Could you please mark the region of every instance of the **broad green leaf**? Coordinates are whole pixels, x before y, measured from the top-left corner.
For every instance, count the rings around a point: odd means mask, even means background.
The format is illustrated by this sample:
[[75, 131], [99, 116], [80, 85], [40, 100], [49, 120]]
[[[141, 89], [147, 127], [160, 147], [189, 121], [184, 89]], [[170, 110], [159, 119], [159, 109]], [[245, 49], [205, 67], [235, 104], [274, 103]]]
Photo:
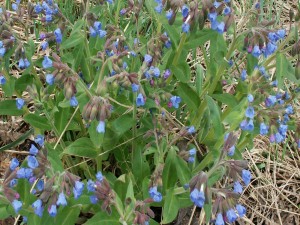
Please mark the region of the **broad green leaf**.
[[113, 210], [112, 214], [110, 215], [103, 211], [99, 211], [90, 219], [85, 223], [83, 224], [86, 225], [120, 225], [119, 218], [120, 220], [120, 215], [119, 215]]
[[84, 36], [80, 33], [77, 32], [73, 34], [67, 39], [65, 41], [64, 39], [61, 45], [61, 49], [68, 49], [76, 46], [82, 43], [83, 41]]
[[179, 96], [183, 99], [183, 102], [187, 104], [188, 107], [192, 110], [197, 110], [200, 104], [200, 100], [197, 94], [188, 84], [180, 82], [178, 86], [177, 92]]
[[77, 206], [69, 207], [68, 206], [62, 209], [62, 211], [59, 211], [56, 218], [55, 219], [55, 224], [66, 225], [72, 225], [76, 224], [76, 222], [78, 218], [80, 211], [80, 207], [78, 204]]
[[7, 210], [7, 205], [0, 205], [0, 220], [8, 218], [10, 215], [10, 214]]
[[213, 98], [218, 101], [225, 104], [230, 107], [235, 107], [238, 103], [235, 97], [232, 95], [228, 93], [225, 93], [221, 94], [213, 94], [212, 97]]
[[196, 66], [196, 91], [199, 97], [201, 95], [203, 86], [203, 82], [204, 72], [202, 66], [201, 67], [198, 63]]
[[4, 101], [0, 101], [0, 115], [18, 116], [25, 114], [23, 113], [25, 112], [21, 109], [22, 110], [17, 109], [16, 102], [16, 100], [2, 100]]
[[193, 175], [195, 173], [197, 173], [203, 170], [206, 166], [212, 162], [213, 162], [213, 152], [211, 151], [209, 151], [206, 155], [201, 162], [201, 163], [198, 164], [193, 171]]
[[166, 195], [164, 202], [163, 211], [163, 219], [162, 224], [167, 224], [173, 221], [176, 217], [178, 213], [179, 207], [180, 209], [180, 204], [177, 198], [177, 195], [174, 194], [174, 190], [172, 189], [168, 189]]
[[15, 86], [16, 90], [18, 90], [20, 92], [24, 91], [27, 87], [27, 86], [32, 84], [33, 80], [33, 76], [28, 74], [24, 75], [23, 75], [15, 81]]
[[88, 133], [89, 131], [90, 138], [95, 148], [99, 149], [102, 146], [105, 134], [101, 133], [98, 133], [97, 131], [97, 127], [99, 123], [99, 122], [95, 120], [93, 121], [92, 121], [89, 128], [88, 129]]
[[32, 126], [36, 128], [38, 128], [44, 130], [51, 130], [52, 127], [51, 126], [47, 118], [43, 116], [35, 114], [26, 114], [28, 115], [24, 116], [24, 120]]
[[191, 172], [187, 164], [181, 157], [177, 156], [176, 157], [176, 171], [179, 179], [182, 185], [189, 183], [191, 176]]
[[58, 108], [59, 111], [54, 114], [54, 124], [56, 128], [59, 132], [60, 134], [63, 131], [68, 122], [70, 115], [70, 107], [63, 108], [59, 107]]
[[49, 161], [50, 161], [52, 168], [56, 171], [64, 172], [64, 168], [60, 157], [60, 153], [57, 149], [53, 149], [51, 145], [49, 143], [45, 143], [46, 148], [47, 146], [48, 152], [48, 156], [47, 156]]
[[199, 47], [201, 45], [202, 45], [213, 37], [213, 36], [218, 35], [216, 32], [210, 29], [202, 29], [204, 30], [200, 30], [195, 33], [191, 35], [184, 45], [184, 48], [187, 49], [193, 49]]
[[145, 157], [142, 153], [142, 147], [139, 145], [133, 152], [132, 171], [137, 182], [142, 182], [144, 178], [150, 175], [150, 170], [149, 165]]
[[187, 71], [189, 67], [188, 64], [184, 61], [182, 62], [177, 65], [171, 65], [170, 70], [171, 68], [171, 71], [175, 76], [178, 80], [184, 83], [188, 82], [190, 79], [190, 73], [186, 73], [186, 69]]
[[78, 156], [90, 158], [93, 158], [97, 157], [98, 153], [96, 148], [94, 147], [92, 141], [88, 138], [84, 137], [78, 139], [66, 148], [64, 152], [66, 154]]
[[174, 186], [177, 181], [177, 174], [173, 172], [176, 171], [176, 153], [174, 149], [172, 147], [168, 153], [163, 170], [162, 179], [163, 177], [163, 187], [165, 191], [170, 188], [174, 187]]
[[207, 95], [206, 98], [205, 96], [208, 106], [208, 107], [210, 111], [210, 119], [211, 119], [214, 130], [214, 134], [215, 138], [219, 138], [223, 133], [223, 127], [221, 122], [220, 111], [219, 107], [218, 106], [215, 102], [211, 97]]
[[112, 125], [113, 130], [115, 130], [118, 135], [121, 136], [127, 131], [134, 126], [135, 126], [136, 122], [130, 114], [124, 114], [116, 119], [111, 123]]

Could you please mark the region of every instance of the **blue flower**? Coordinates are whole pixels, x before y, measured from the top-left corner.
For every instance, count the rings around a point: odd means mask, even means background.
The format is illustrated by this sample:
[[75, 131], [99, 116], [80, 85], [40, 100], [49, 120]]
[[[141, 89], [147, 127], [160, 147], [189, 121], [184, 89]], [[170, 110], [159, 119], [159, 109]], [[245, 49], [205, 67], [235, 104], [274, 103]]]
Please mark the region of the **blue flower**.
[[232, 223], [239, 217], [237, 215], [235, 211], [236, 210], [230, 209], [226, 212], [226, 216], [229, 222]]
[[25, 101], [21, 98], [17, 98], [16, 101], [16, 106], [19, 110], [22, 109], [25, 103]]
[[6, 52], [6, 51], [5, 47], [1, 47], [3, 48], [0, 48], [0, 56], [3, 57]]
[[44, 56], [44, 59], [42, 63], [44, 69], [51, 68], [53, 66], [52, 61], [48, 56]]
[[61, 192], [58, 197], [58, 199], [56, 203], [56, 205], [57, 205], [60, 206], [58, 205], [66, 206], [67, 204], [67, 202], [65, 196], [63, 192]]
[[2, 75], [0, 75], [0, 84], [3, 85], [6, 83], [6, 78]]
[[31, 167], [29, 168], [34, 169], [38, 167], [39, 166], [39, 162], [37, 160], [35, 156], [30, 155], [29, 157], [28, 155], [27, 161], [28, 167]]
[[246, 208], [240, 204], [237, 204], [236, 207], [236, 209], [238, 213], [239, 217], [243, 217], [246, 213]]
[[55, 217], [57, 213], [57, 209], [56, 205], [52, 204], [48, 209], [49, 214], [51, 217]]
[[19, 10], [18, 9], [18, 5], [14, 3], [12, 3], [12, 9], [15, 11]]
[[161, 14], [163, 7], [163, 5], [162, 4], [158, 4], [155, 8], [155, 11], [160, 14]]
[[131, 83], [132, 90], [133, 92], [137, 92], [139, 89], [139, 85], [138, 85], [134, 83], [132, 85]]
[[235, 151], [235, 146], [231, 146], [233, 147], [230, 147], [228, 152], [228, 156], [230, 156], [230, 157], [234, 155]]
[[70, 99], [70, 106], [75, 107], [78, 105], [78, 102], [75, 96], [72, 96]]
[[41, 5], [38, 3], [37, 3], [34, 8], [34, 10], [37, 14], [41, 13], [43, 9]]
[[278, 132], [275, 134], [275, 141], [276, 143], [280, 143], [284, 141], [285, 137], [283, 136]]
[[90, 196], [90, 201], [92, 204], [96, 204], [98, 202], [98, 198], [94, 195]]
[[182, 15], [185, 19], [187, 17], [189, 13], [189, 9], [187, 5], [183, 5], [182, 10]]
[[45, 17], [45, 21], [49, 23], [50, 22], [52, 21], [52, 15], [51, 14], [47, 14]]
[[242, 171], [242, 175], [243, 183], [244, 181], [245, 185], [248, 185], [250, 183], [251, 179], [251, 174], [249, 170], [247, 170], [243, 169]]
[[285, 33], [286, 33], [284, 29], [280, 29], [282, 30], [278, 30], [276, 33], [280, 39], [283, 39], [285, 37]]
[[137, 107], [142, 106], [144, 106], [145, 103], [144, 98], [142, 94], [143, 93], [139, 93], [136, 99], [136, 103]]
[[100, 121], [96, 129], [98, 133], [105, 133], [105, 121]]
[[62, 41], [62, 34], [60, 28], [57, 28], [54, 32], [56, 39], [56, 41], [59, 45]]
[[102, 172], [100, 171], [98, 171], [96, 175], [96, 179], [101, 182], [102, 182], [104, 177], [103, 176]]
[[31, 146], [29, 152], [31, 155], [36, 155], [38, 153], [38, 149], [34, 146], [36, 145], [31, 144]]
[[40, 217], [42, 217], [43, 213], [43, 209], [45, 208], [42, 207], [42, 203], [41, 199], [37, 199], [34, 203], [31, 204], [33, 205], [31, 205], [34, 210], [35, 214], [39, 216]]
[[255, 112], [253, 107], [252, 106], [248, 106], [245, 112], [245, 116], [248, 118], [253, 119], [255, 115]]
[[251, 131], [253, 131], [254, 127], [253, 121], [254, 120], [250, 119], [247, 124], [246, 126], [246, 130]]
[[286, 106], [285, 112], [289, 115], [294, 113], [293, 108], [294, 107], [290, 104]]
[[49, 85], [53, 85], [54, 83], [55, 78], [53, 74], [47, 74], [46, 77], [46, 81]]
[[181, 98], [178, 96], [172, 96], [170, 99], [171, 102], [173, 107], [177, 109], [178, 107], [179, 109], [179, 105], [181, 101]]
[[242, 186], [239, 181], [235, 181], [234, 183], [234, 187], [233, 192], [235, 193], [239, 193], [240, 195], [243, 191], [243, 190]]
[[266, 107], [270, 107], [274, 105], [277, 101], [277, 100], [276, 96], [271, 95], [269, 96], [265, 99], [265, 103]]
[[74, 185], [73, 190], [74, 198], [77, 199], [80, 197], [84, 188], [84, 183], [80, 182], [81, 181], [76, 181], [75, 183], [75, 187]]
[[149, 192], [150, 197], [152, 198], [154, 202], [161, 202], [162, 200], [162, 195], [161, 193], [157, 191], [157, 186], [153, 186], [155, 187], [150, 187]]
[[252, 94], [248, 94], [247, 98], [249, 103], [252, 103], [254, 100], [254, 98]]
[[209, 22], [213, 22], [216, 21], [217, 17], [217, 13], [215, 12], [211, 13], [208, 13], [208, 19], [211, 21]]
[[223, 11], [224, 16], [225, 15], [229, 15], [231, 12], [231, 8], [227, 6]]
[[44, 181], [43, 180], [39, 180], [36, 185], [36, 188], [39, 190], [37, 191], [42, 191], [44, 188]]
[[182, 26], [182, 32], [187, 33], [188, 33], [190, 28], [190, 24], [188, 23], [183, 23]]
[[223, 217], [221, 213], [218, 213], [217, 216], [216, 220], [215, 225], [225, 225]]
[[199, 190], [196, 187], [190, 194], [190, 198], [193, 203], [197, 206], [199, 207], [203, 207], [205, 200], [204, 192]]
[[90, 26], [89, 28], [90, 34], [92, 37], [96, 37], [97, 36], [97, 32], [94, 28]]
[[19, 165], [19, 161], [15, 158], [13, 158], [10, 163], [10, 170], [12, 171], [16, 169]]
[[15, 199], [12, 201], [12, 205], [16, 213], [18, 213], [21, 209], [23, 204], [22, 203], [22, 202]]
[[274, 32], [270, 32], [269, 34], [268, 32], [268, 37], [271, 42], [276, 42], [278, 39], [278, 35]]
[[144, 57], [144, 61], [147, 63], [151, 63], [152, 59], [152, 56], [148, 54], [147, 53]]
[[257, 58], [261, 55], [261, 51], [258, 45], [255, 45], [252, 51], [252, 55]]
[[96, 188], [95, 190], [95, 182], [91, 180], [88, 180], [87, 184], [87, 188], [88, 192], [95, 192]]
[[268, 134], [269, 127], [264, 123], [262, 122], [260, 125], [260, 133], [261, 135], [265, 135]]
[[32, 177], [33, 175], [33, 170], [30, 168], [21, 168], [17, 171], [16, 175], [18, 179], [24, 178], [28, 179]]
[[187, 128], [187, 130], [188, 134], [192, 134], [196, 132], [196, 131], [194, 126], [191, 126]]
[[245, 81], [247, 77], [247, 73], [245, 69], [243, 69], [241, 75], [241, 80], [244, 81]]
[[104, 30], [99, 30], [98, 33], [99, 37], [102, 38], [106, 36], [107, 32]]
[[16, 186], [17, 182], [17, 179], [12, 179], [9, 184], [9, 185], [11, 188]]
[[196, 150], [197, 149], [193, 148], [189, 150], [189, 154], [190, 156], [194, 156], [196, 154]]
[[173, 10], [169, 9], [171, 10], [168, 10], [166, 13], [166, 17], [168, 20], [169, 22], [172, 17], [173, 15]]
[[223, 3], [221, 2], [215, 1], [213, 4], [215, 8], [217, 8]]
[[216, 29], [218, 33], [223, 34], [223, 33], [225, 29], [225, 24], [222, 20], [222, 22], [218, 24]]

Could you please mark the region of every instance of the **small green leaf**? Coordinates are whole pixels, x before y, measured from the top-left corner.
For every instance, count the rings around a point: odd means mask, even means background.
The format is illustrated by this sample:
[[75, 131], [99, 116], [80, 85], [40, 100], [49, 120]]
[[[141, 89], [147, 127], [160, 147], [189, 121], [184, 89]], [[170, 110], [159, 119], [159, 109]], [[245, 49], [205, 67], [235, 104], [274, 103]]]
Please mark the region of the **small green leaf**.
[[94, 158], [98, 156], [97, 150], [94, 146], [92, 142], [89, 138], [84, 137], [78, 139], [66, 148], [64, 152], [66, 154], [73, 155], [90, 158]]
[[218, 101], [225, 104], [230, 107], [235, 107], [238, 103], [235, 97], [232, 95], [228, 93], [225, 93], [221, 94], [213, 94], [212, 97], [213, 98]]
[[61, 49], [68, 49], [76, 46], [82, 43], [83, 41], [84, 36], [80, 33], [75, 33], [68, 38], [69, 39], [63, 40], [63, 41], [61, 45]]
[[21, 109], [22, 110], [17, 109], [16, 102], [16, 100], [2, 100], [4, 101], [0, 101], [0, 115], [18, 116], [25, 114], [23, 113], [25, 112]]
[[24, 120], [32, 126], [36, 128], [38, 128], [44, 130], [51, 130], [51, 126], [48, 122], [47, 118], [43, 116], [35, 114], [26, 114], [28, 115], [24, 116]]
[[98, 211], [96, 214], [85, 223], [83, 224], [86, 225], [120, 225], [119, 218], [120, 220], [120, 217], [114, 210], [111, 215], [108, 215], [106, 212], [102, 211]]
[[116, 119], [111, 123], [112, 125], [113, 130], [120, 136], [121, 136], [127, 131], [134, 126], [136, 122], [130, 114], [124, 114]]
[[170, 188], [174, 187], [174, 186], [177, 181], [177, 174], [173, 172], [176, 171], [176, 153], [174, 149], [172, 147], [168, 153], [164, 167], [162, 176], [163, 180], [163, 186], [165, 191]]
[[80, 207], [78, 204], [77, 206], [69, 207], [68, 206], [62, 209], [58, 214], [55, 221], [55, 224], [66, 225], [72, 225], [76, 224], [76, 222], [80, 212]]
[[187, 164], [181, 157], [177, 156], [176, 159], [176, 171], [179, 179], [182, 185], [188, 184], [191, 177], [191, 172]]

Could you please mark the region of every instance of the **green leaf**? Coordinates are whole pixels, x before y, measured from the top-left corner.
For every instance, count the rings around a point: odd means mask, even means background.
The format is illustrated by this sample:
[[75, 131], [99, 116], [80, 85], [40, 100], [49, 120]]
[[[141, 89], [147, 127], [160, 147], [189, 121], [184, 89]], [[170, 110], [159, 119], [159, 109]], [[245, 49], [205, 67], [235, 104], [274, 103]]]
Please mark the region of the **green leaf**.
[[51, 126], [48, 122], [47, 118], [40, 115], [34, 114], [26, 114], [28, 115], [24, 116], [24, 120], [32, 126], [36, 128], [38, 128], [44, 130], [51, 130]]
[[23, 113], [25, 112], [21, 109], [22, 110], [17, 109], [16, 104], [16, 100], [2, 100], [4, 101], [0, 101], [0, 115], [18, 116], [25, 114]]
[[180, 82], [178, 86], [178, 90], [177, 91], [178, 95], [182, 98], [184, 103], [186, 103], [188, 107], [192, 110], [197, 110], [200, 104], [200, 100], [197, 94], [188, 84]]
[[7, 205], [0, 205], [0, 220], [8, 218], [10, 215], [10, 214], [7, 210]]
[[238, 103], [235, 97], [232, 95], [228, 93], [225, 93], [221, 94], [213, 94], [212, 97], [213, 98], [218, 101], [225, 104], [230, 107], [235, 107]]
[[196, 91], [199, 97], [202, 93], [203, 83], [204, 72], [202, 66], [201, 67], [198, 63], [196, 66]]
[[68, 38], [69, 39], [63, 40], [63, 41], [61, 45], [61, 49], [68, 49], [76, 46], [82, 43], [84, 38], [82, 34], [77, 32], [75, 33]]
[[85, 223], [83, 224], [86, 225], [120, 225], [119, 218], [120, 220], [120, 217], [114, 210], [111, 215], [108, 215], [106, 212], [102, 211], [98, 211], [94, 216]]
[[177, 195], [174, 194], [174, 190], [173, 189], [169, 189], [166, 194], [166, 195], [163, 208], [163, 219], [162, 224], [167, 224], [173, 221], [176, 217], [178, 213], [180, 206], [179, 202], [177, 198]]
[[176, 171], [179, 179], [182, 185], [188, 184], [191, 177], [191, 172], [187, 164], [181, 157], [177, 156], [176, 159]]
[[47, 156], [49, 161], [50, 161], [52, 168], [56, 171], [64, 172], [64, 168], [60, 157], [60, 153], [57, 149], [53, 149], [52, 145], [48, 144], [50, 143], [45, 143], [46, 148], [47, 146], [48, 152], [48, 156]]
[[59, 132], [61, 135], [61, 133], [64, 129], [68, 122], [68, 120], [70, 116], [70, 107], [64, 108], [58, 107], [58, 109], [59, 111], [54, 114], [54, 124], [56, 128]]
[[24, 91], [27, 87], [28, 85], [32, 84], [33, 80], [33, 76], [29, 74], [25, 74], [27, 75], [23, 75], [15, 81], [15, 86], [16, 90], [18, 90], [20, 92]]
[[93, 145], [92, 141], [88, 138], [84, 137], [78, 139], [66, 148], [64, 152], [66, 154], [73, 155], [90, 158], [94, 158], [98, 156], [97, 150]]
[[201, 45], [202, 45], [209, 40], [215, 35], [217, 35], [216, 32], [210, 29], [202, 29], [204, 30], [200, 30], [191, 35], [184, 45], [184, 48], [187, 49], [193, 49], [199, 47]]
[[72, 225], [76, 224], [76, 222], [80, 212], [80, 206], [78, 205], [76, 206], [70, 207], [66, 207], [61, 210], [63, 211], [59, 211], [55, 221], [55, 224], [66, 225]]
[[141, 145], [137, 146], [137, 147], [132, 154], [133, 154], [132, 169], [133, 174], [137, 181], [138, 182], [142, 182], [145, 177], [149, 176], [150, 172], [149, 164], [148, 163], [145, 157], [142, 153], [142, 149]]
[[165, 191], [170, 188], [174, 187], [174, 186], [177, 181], [177, 174], [174, 173], [175, 170], [176, 172], [176, 153], [174, 149], [172, 147], [168, 153], [164, 167], [162, 176], [163, 180], [163, 186]]
[[111, 123], [112, 125], [113, 130], [120, 136], [121, 136], [133, 126], [134, 126], [136, 122], [130, 114], [124, 114], [116, 119]]
[[214, 134], [215, 138], [218, 138], [223, 135], [223, 127], [221, 122], [220, 111], [219, 107], [218, 106], [215, 102], [211, 97], [207, 95], [205, 98], [207, 102], [209, 110], [210, 110], [210, 119], [211, 119], [214, 130]]
[[213, 162], [214, 158], [213, 157], [213, 152], [211, 151], [209, 152], [208, 152], [204, 158], [201, 162], [201, 163], [198, 164], [193, 171], [193, 174], [201, 171], [210, 163]]
[[184, 83], [188, 82], [190, 79], [190, 72], [188, 73], [186, 73], [186, 70], [190, 69], [189, 68], [188, 64], [184, 61], [182, 62], [177, 65], [171, 65], [170, 67], [171, 71], [175, 76], [178, 80]]
[[102, 145], [103, 144], [104, 136], [106, 134], [102, 133], [98, 133], [97, 131], [97, 127], [99, 123], [98, 121], [94, 120], [90, 125], [89, 129], [88, 127], [88, 133], [89, 131], [90, 138], [92, 142], [95, 147], [95, 148], [99, 149]]

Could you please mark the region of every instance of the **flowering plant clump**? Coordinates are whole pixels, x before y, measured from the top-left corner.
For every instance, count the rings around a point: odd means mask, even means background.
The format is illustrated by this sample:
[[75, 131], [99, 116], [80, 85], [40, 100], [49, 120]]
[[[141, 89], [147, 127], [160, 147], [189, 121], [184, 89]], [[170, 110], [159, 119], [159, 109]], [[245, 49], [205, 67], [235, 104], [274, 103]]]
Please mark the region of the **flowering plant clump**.
[[[13, 158], [5, 175], [0, 190], [0, 203], [1, 217], [14, 216], [25, 224], [137, 224], [168, 224], [175, 220], [180, 209], [192, 206], [202, 208], [207, 222], [221, 225], [243, 219], [246, 215], [246, 207], [239, 203], [239, 197], [251, 182], [251, 170], [242, 156], [243, 150], [250, 149], [256, 136], [265, 134], [272, 144], [282, 144], [291, 135], [295, 141], [295, 146], [300, 148], [300, 121], [295, 114], [294, 103], [299, 93], [299, 59], [294, 68], [285, 55], [290, 49], [295, 56], [299, 54], [299, 44], [291, 22], [290, 31], [280, 27], [273, 21], [264, 21], [260, 16], [263, 10], [258, 2], [251, 9], [251, 24], [245, 24], [243, 31], [237, 30], [234, 2], [229, 0], [220, 1], [206, 0], [199, 1], [171, 0], [114, 0], [83, 1], [72, 6], [79, 9], [76, 15], [67, 11], [68, 7], [59, 1], [50, 0], [30, 2], [19, 1], [0, 7], [0, 86], [4, 97], [0, 104], [0, 115], [21, 116], [34, 132], [34, 139], [24, 160]], [[295, 42], [292, 48], [285, 48], [289, 41]], [[200, 63], [196, 54], [198, 50], [203, 56]], [[191, 59], [197, 63], [192, 66], [187, 62]]]

